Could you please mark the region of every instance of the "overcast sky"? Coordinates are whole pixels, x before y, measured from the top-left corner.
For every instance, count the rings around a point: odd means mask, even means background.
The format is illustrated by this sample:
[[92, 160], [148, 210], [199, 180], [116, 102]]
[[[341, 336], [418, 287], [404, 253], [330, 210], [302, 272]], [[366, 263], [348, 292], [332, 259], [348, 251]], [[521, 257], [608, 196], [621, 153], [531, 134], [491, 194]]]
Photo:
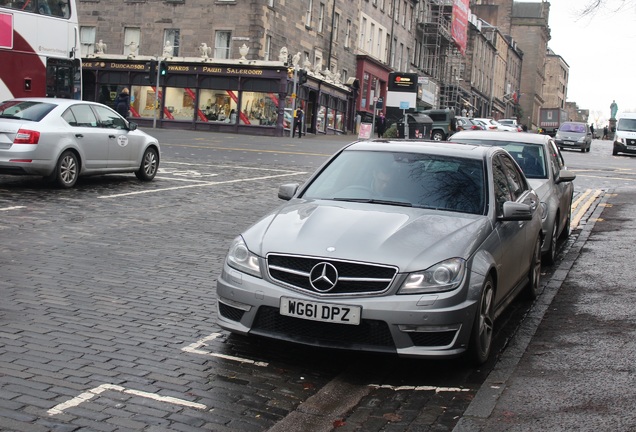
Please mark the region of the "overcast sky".
[[[549, 23], [552, 38], [548, 43], [549, 48], [562, 57], [569, 66], [569, 80], [567, 102], [577, 102], [579, 109], [590, 109], [590, 120], [597, 118], [596, 124], [603, 126], [610, 116], [610, 104], [616, 99], [619, 114], [623, 111], [636, 111], [636, 0], [605, 0], [606, 4], [593, 15], [588, 17], [581, 17], [581, 10], [590, 0], [551, 0]], [[620, 7], [624, 2], [630, 5]]]

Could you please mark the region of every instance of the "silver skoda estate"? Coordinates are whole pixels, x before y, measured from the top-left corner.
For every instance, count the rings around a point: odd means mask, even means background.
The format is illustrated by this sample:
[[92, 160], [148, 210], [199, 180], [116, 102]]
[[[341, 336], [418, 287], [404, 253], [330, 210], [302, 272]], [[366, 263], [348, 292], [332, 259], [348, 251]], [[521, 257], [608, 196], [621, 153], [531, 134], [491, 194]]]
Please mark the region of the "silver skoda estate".
[[279, 197], [288, 201], [233, 240], [217, 284], [218, 325], [230, 332], [279, 339], [312, 346], [394, 353], [404, 357], [445, 358], [468, 354], [478, 365], [489, 358], [496, 317], [523, 291], [533, 299], [539, 288], [542, 232], [538, 199], [516, 162], [501, 148], [459, 144], [396, 140], [392, 141], [359, 141], [346, 146], [332, 157], [303, 185], [289, 184], [280, 186]]

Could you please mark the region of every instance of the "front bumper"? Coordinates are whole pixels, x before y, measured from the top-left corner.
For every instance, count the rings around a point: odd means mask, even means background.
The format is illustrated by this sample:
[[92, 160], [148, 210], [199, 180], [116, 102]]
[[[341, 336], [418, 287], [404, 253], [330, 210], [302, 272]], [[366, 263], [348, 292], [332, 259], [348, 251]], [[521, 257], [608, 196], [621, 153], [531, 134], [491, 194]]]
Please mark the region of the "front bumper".
[[582, 149], [586, 147], [586, 143], [585, 142], [581, 142], [566, 140], [556, 139], [555, 141], [556, 145], [560, 148], [571, 148]]
[[[484, 277], [475, 273], [470, 273], [463, 285], [452, 291], [434, 294], [357, 296], [321, 297], [281, 286], [269, 280], [257, 278], [234, 270], [225, 264], [224, 269], [217, 283], [217, 303], [218, 323], [223, 329], [245, 335], [256, 335], [313, 346], [342, 349], [394, 353], [404, 357], [431, 358], [451, 358], [461, 355], [467, 349]], [[281, 315], [279, 311], [281, 297], [291, 297], [303, 301], [342, 305], [358, 306], [362, 309], [360, 325], [352, 325], [317, 321]], [[394, 286], [401, 284], [403, 277], [397, 277]]]
[[613, 153], [623, 153], [636, 154], [636, 145], [627, 145], [620, 142], [614, 141], [613, 146]]

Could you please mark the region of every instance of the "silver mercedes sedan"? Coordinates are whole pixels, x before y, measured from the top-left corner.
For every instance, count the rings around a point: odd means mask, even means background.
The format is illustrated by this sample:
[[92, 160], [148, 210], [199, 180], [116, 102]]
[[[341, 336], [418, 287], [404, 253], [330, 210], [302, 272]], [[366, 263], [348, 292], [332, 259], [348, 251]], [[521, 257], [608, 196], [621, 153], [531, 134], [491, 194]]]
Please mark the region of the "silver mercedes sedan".
[[329, 159], [304, 185], [290, 184], [280, 186], [279, 197], [288, 201], [238, 236], [231, 245], [217, 284], [218, 325], [231, 332], [279, 339], [312, 346], [393, 353], [406, 357], [447, 358], [466, 354], [479, 365], [489, 358], [496, 317], [523, 291], [532, 299], [538, 294], [541, 262], [541, 224], [538, 198], [512, 157], [502, 148], [420, 141], [397, 140], [393, 141], [359, 141], [346, 146]]
[[160, 148], [157, 139], [137, 129], [137, 124], [129, 122], [109, 107], [98, 103], [67, 99], [41, 98], [11, 99], [0, 104], [0, 174], [35, 175], [42, 176], [57, 183], [62, 189], [74, 186], [79, 176], [114, 173], [135, 173], [140, 180], [149, 181], [155, 177], [159, 166]]
[[542, 246], [543, 262], [552, 265], [555, 261], [557, 250], [557, 242], [560, 237], [565, 238], [570, 235], [571, 211], [574, 190], [573, 181], [576, 177], [574, 173], [568, 170], [563, 157], [553, 138], [547, 135], [530, 133], [513, 133], [505, 132], [494, 134], [477, 134], [470, 131], [462, 131], [453, 135], [450, 140], [454, 142], [476, 145], [500, 146], [510, 153], [522, 169], [531, 186], [539, 196], [541, 205], [541, 217], [545, 241]]

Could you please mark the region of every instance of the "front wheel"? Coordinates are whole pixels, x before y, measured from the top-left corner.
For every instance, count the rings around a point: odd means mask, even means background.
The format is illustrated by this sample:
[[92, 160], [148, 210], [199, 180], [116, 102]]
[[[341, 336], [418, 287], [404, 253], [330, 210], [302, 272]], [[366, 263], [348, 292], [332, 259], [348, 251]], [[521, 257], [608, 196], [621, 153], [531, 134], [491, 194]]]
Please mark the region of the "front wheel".
[[490, 354], [493, 336], [494, 322], [494, 307], [495, 287], [491, 276], [488, 276], [483, 285], [477, 312], [475, 317], [471, 334], [470, 344], [468, 353], [470, 360], [477, 365], [481, 365], [487, 361]]
[[143, 181], [151, 181], [155, 176], [157, 172], [159, 163], [158, 153], [155, 148], [150, 147], [145, 150], [139, 169], [135, 173], [137, 178]]
[[550, 242], [550, 245], [544, 256], [546, 264], [553, 265], [555, 261], [556, 255], [558, 235], [558, 216], [554, 220], [550, 238], [544, 240]]

